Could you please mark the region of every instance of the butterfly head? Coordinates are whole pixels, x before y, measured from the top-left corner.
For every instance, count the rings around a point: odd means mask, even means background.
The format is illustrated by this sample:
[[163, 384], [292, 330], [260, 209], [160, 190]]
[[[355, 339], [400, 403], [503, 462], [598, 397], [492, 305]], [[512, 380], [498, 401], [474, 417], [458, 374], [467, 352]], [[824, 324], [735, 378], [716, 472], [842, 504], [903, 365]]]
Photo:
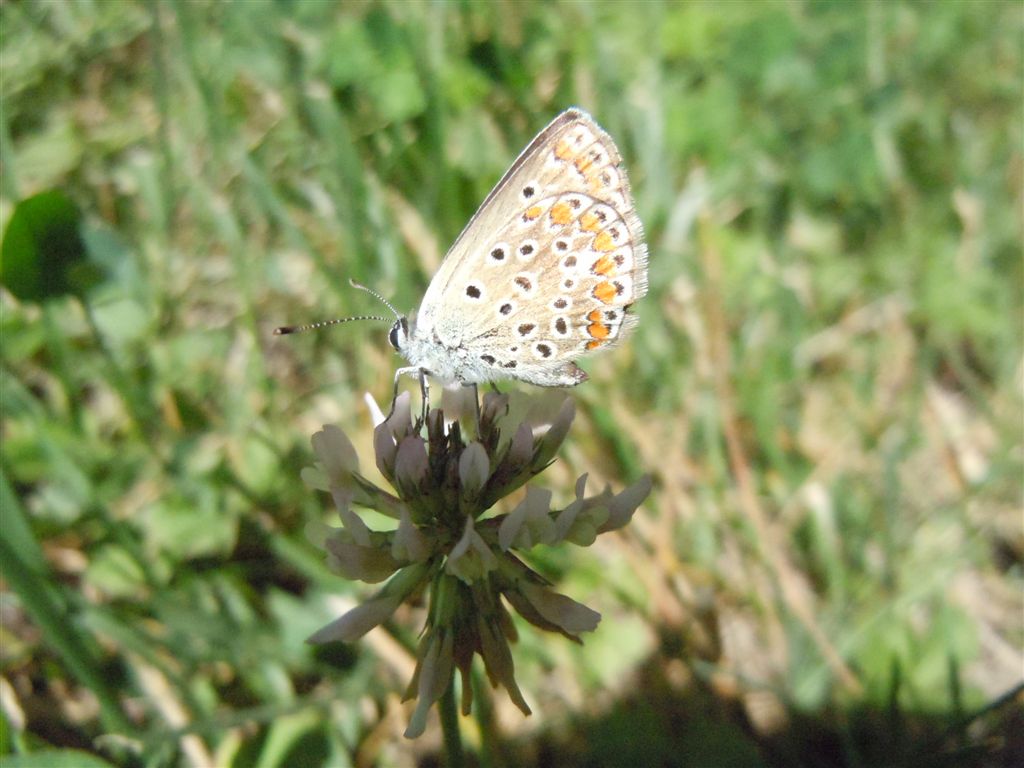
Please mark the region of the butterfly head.
[[401, 352], [405, 349], [408, 343], [410, 333], [408, 317], [403, 316], [399, 316], [392, 326], [389, 335], [389, 341], [396, 351]]

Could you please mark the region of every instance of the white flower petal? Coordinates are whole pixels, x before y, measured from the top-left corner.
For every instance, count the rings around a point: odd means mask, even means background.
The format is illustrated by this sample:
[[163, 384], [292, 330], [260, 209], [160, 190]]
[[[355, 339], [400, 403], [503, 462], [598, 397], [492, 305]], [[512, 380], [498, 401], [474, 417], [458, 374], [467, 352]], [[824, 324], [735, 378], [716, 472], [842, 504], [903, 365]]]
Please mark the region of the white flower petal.
[[487, 482], [490, 472], [490, 466], [487, 454], [481, 443], [474, 441], [466, 446], [459, 459], [459, 473], [462, 492], [467, 496], [474, 499]]
[[472, 517], [467, 515], [464, 532], [449, 554], [445, 564], [446, 571], [469, 585], [498, 566], [498, 560], [487, 544], [474, 528]]
[[411, 396], [409, 392], [402, 392], [395, 400], [393, 404], [393, 411], [390, 416], [386, 421], [391, 432], [396, 438], [403, 437], [410, 433], [412, 428], [411, 419]]
[[478, 637], [480, 641], [480, 653], [485, 663], [486, 672], [493, 685], [499, 683], [505, 687], [511, 699], [524, 715], [530, 715], [531, 711], [516, 682], [514, 674], [514, 663], [507, 639], [499, 627], [494, 622], [486, 620], [483, 616], [477, 615]]
[[364, 394], [363, 399], [370, 413], [372, 422], [375, 428], [385, 421], [385, 415], [380, 407], [371, 393], [367, 391]]
[[425, 441], [418, 436], [407, 436], [400, 441], [395, 461], [395, 478], [400, 487], [408, 490], [413, 494], [428, 471], [428, 462]]
[[653, 481], [650, 475], [646, 475], [635, 483], [629, 486], [606, 502], [610, 517], [599, 528], [600, 533], [618, 529], [628, 524], [641, 503], [647, 498], [653, 488]]
[[431, 554], [432, 548], [429, 540], [420, 529], [413, 524], [407, 508], [403, 507], [398, 528], [393, 539], [391, 553], [395, 559], [410, 561], [423, 561]]
[[389, 425], [382, 423], [375, 428], [373, 439], [375, 459], [377, 467], [385, 477], [389, 477], [394, 473], [398, 447]]
[[442, 387], [441, 408], [445, 415], [445, 422], [449, 423], [463, 419], [468, 419], [475, 416], [478, 407], [477, 392], [474, 387], [456, 384]]
[[523, 467], [528, 464], [532, 456], [533, 450], [533, 434], [530, 425], [524, 422], [519, 425], [511, 441], [507, 456], [507, 460], [512, 467], [516, 469]]
[[[518, 536], [526, 517], [525, 499], [502, 520], [499, 529], [498, 543], [500, 548], [503, 552], [507, 552], [516, 542]], [[527, 493], [528, 495], [530, 490], [528, 487]]]
[[351, 508], [351, 503], [354, 495], [352, 491], [346, 488], [338, 487], [332, 487], [330, 491], [344, 527], [349, 532], [356, 543], [362, 546], [370, 546], [370, 531], [364, 522]]
[[316, 632], [307, 639], [307, 643], [318, 644], [334, 641], [354, 642], [390, 617], [404, 599], [402, 593], [388, 596], [382, 596], [368, 601], [357, 606], [326, 626]]
[[[344, 535], [335, 535], [324, 542], [328, 553], [328, 563], [332, 570], [347, 578], [372, 583], [376, 583], [386, 580], [404, 564], [392, 556], [389, 548], [381, 540], [381, 546], [361, 546]], [[378, 539], [384, 539], [383, 535], [378, 535]]]
[[481, 409], [481, 422], [495, 422], [505, 415], [509, 405], [510, 398], [508, 394], [502, 394], [494, 392], [485, 392]]
[[564, 440], [567, 434], [575, 415], [575, 404], [572, 398], [566, 397], [559, 411], [547, 432], [542, 436], [535, 452], [532, 467], [537, 471], [543, 469], [552, 459]]
[[435, 636], [421, 670], [418, 695], [422, 699], [427, 699], [430, 704], [442, 696], [451, 680], [454, 662], [452, 654], [453, 646], [453, 636], [450, 632], [442, 631], [439, 636]]
[[[599, 523], [590, 520], [588, 515], [585, 513], [582, 515], [578, 516], [574, 524], [566, 533], [564, 540], [582, 547], [586, 547], [590, 546], [595, 542], [598, 532]], [[601, 514], [601, 520], [607, 518], [607, 511], [603, 509], [603, 514]]]
[[324, 548], [327, 540], [339, 531], [318, 520], [312, 520], [307, 523], [304, 528], [306, 539], [318, 548]]
[[404, 734], [405, 738], [415, 738], [422, 734], [426, 726], [426, 718], [430, 708], [444, 693], [451, 681], [454, 667], [452, 635], [448, 632], [435, 632], [420, 663], [416, 707]]
[[586, 485], [588, 477], [588, 473], [583, 473], [577, 480], [575, 487], [575, 494], [577, 499], [583, 499], [584, 497]]
[[558, 542], [565, 540], [569, 533], [583, 507], [583, 502], [577, 499], [560, 512], [555, 519], [555, 541]]
[[584, 631], [594, 631], [600, 620], [600, 614], [584, 605], [564, 595], [552, 591], [540, 585], [524, 581], [519, 583], [519, 591], [534, 607], [544, 619], [560, 627], [570, 634], [576, 635]]
[[334, 425], [324, 425], [323, 429], [312, 436], [311, 441], [313, 449], [331, 481], [340, 484], [345, 484], [342, 478], [352, 473], [358, 472], [358, 458], [354, 446], [342, 430]]
[[551, 491], [528, 486], [523, 500], [505, 518], [499, 526], [499, 545], [503, 552], [514, 546], [520, 549], [527, 549], [538, 543], [549, 543], [555, 539], [556, 527], [550, 516]]
[[352, 642], [387, 619], [410, 594], [421, 588], [429, 577], [431, 566], [427, 563], [417, 563], [405, 567], [398, 571], [374, 597], [349, 611], [308, 638], [306, 642], [315, 644], [337, 640]]
[[300, 473], [300, 477], [306, 487], [312, 490], [328, 491], [330, 484], [326, 474], [322, 469], [315, 467], [304, 467]]

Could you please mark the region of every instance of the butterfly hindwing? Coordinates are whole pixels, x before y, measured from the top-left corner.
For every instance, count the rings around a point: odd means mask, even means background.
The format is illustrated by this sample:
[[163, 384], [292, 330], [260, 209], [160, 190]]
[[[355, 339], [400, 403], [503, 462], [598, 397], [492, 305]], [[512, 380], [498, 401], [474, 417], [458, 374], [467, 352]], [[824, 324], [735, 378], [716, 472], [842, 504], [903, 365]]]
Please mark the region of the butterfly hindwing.
[[478, 380], [512, 377], [543, 385], [575, 384], [586, 377], [571, 362], [581, 355], [616, 344], [634, 324], [626, 309], [647, 291], [646, 247], [619, 152], [609, 136], [582, 110], [570, 109], [558, 116], [528, 146], [494, 188], [450, 250], [427, 291], [418, 313], [414, 334], [420, 345], [438, 344], [464, 361], [466, 377]]

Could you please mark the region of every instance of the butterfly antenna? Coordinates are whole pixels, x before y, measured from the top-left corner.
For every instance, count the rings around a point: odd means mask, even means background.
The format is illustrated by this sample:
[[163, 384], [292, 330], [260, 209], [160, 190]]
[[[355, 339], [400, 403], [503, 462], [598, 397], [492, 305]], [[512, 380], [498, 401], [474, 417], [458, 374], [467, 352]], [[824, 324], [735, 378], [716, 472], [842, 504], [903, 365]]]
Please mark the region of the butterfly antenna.
[[354, 280], [350, 279], [349, 282], [352, 287], [362, 290], [372, 295], [384, 304], [388, 309], [392, 311], [397, 319], [401, 319], [402, 315], [398, 312], [388, 300], [372, 289], [359, 283]]
[[380, 321], [386, 323], [392, 323], [390, 319], [379, 316], [355, 316], [335, 319], [296, 326], [286, 326], [278, 327], [273, 331], [274, 335], [285, 335], [298, 333], [312, 330], [316, 330], [346, 322], [367, 320]]

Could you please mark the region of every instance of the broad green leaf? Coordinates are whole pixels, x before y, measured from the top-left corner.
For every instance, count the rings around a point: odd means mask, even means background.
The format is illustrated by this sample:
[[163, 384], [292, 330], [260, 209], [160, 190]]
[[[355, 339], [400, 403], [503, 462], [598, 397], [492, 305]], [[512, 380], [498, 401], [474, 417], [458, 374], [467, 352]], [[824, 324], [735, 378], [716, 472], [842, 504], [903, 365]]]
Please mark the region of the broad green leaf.
[[77, 207], [65, 193], [59, 190], [50, 190], [22, 200], [16, 207], [5, 231], [0, 256], [0, 282], [20, 300], [37, 302], [67, 294], [80, 294], [100, 279], [99, 270], [87, 260], [86, 250], [80, 232], [81, 216]]

